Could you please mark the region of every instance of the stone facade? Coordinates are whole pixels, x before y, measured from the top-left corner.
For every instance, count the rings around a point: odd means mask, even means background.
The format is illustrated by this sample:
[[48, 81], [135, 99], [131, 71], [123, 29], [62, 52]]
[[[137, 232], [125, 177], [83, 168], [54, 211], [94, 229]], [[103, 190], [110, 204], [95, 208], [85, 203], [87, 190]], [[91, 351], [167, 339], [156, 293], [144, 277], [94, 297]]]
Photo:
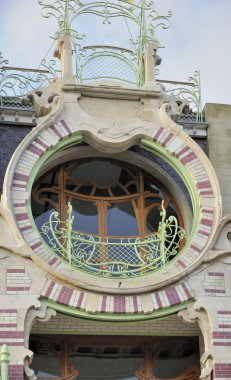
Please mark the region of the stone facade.
[[[33, 353], [29, 348], [29, 335], [52, 334], [150, 336], [194, 336], [200, 338], [200, 353], [201, 379], [218, 379], [229, 380], [231, 376], [231, 303], [230, 264], [231, 232], [229, 198], [229, 127], [231, 107], [220, 105], [205, 105], [205, 116], [208, 127], [208, 157], [194, 140], [186, 134], [181, 126], [172, 120], [168, 104], [162, 90], [156, 85], [150, 89], [137, 89], [106, 82], [103, 86], [91, 85], [78, 85], [64, 72], [61, 80], [57, 80], [52, 86], [30, 95], [39, 118], [36, 127], [28, 134], [30, 127], [2, 126], [0, 130], [3, 136], [0, 152], [2, 156], [2, 176], [8, 157], [12, 155], [4, 179], [0, 214], [0, 345], [8, 344], [10, 352], [9, 380], [36, 379], [33, 370]], [[32, 185], [37, 177], [57, 163], [89, 156], [89, 154], [106, 158], [117, 158], [126, 162], [132, 162], [147, 170], [155, 169], [161, 181], [172, 187], [181, 206], [187, 232], [186, 243], [181, 253], [167, 265], [167, 271], [159, 271], [132, 279], [106, 279], [92, 276], [69, 267], [47, 247], [35, 226], [30, 207]], [[11, 140], [10, 148], [4, 143], [10, 136]], [[141, 156], [141, 149], [148, 154]], [[222, 219], [222, 207], [226, 216]], [[186, 205], [190, 196], [191, 205]], [[165, 164], [159, 165], [161, 159]]]

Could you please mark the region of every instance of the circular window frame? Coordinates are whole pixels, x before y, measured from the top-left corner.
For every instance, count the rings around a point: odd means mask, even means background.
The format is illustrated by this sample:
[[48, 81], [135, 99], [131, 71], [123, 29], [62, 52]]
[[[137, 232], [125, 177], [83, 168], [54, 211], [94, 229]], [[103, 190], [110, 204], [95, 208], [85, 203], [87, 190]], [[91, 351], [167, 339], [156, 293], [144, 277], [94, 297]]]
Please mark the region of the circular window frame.
[[[170, 270], [164, 273], [159, 270], [140, 278], [124, 280], [119, 282], [107, 279], [99, 279], [91, 275], [83, 276], [75, 270], [68, 269], [61, 263], [51, 259], [51, 252], [46, 250], [37, 231], [34, 226], [30, 206], [30, 192], [36, 176], [42, 166], [53, 156], [58, 152], [61, 153], [72, 146], [76, 146], [83, 141], [100, 147], [100, 151], [108, 152], [112, 143], [107, 146], [97, 144], [97, 140], [88, 133], [84, 133], [84, 137], [78, 132], [74, 132], [77, 127], [73, 128], [67, 121], [57, 121], [55, 125], [63, 125], [62, 133], [56, 133], [56, 138], [49, 136], [50, 131], [54, 132], [53, 126], [38, 129], [33, 131], [28, 139], [19, 146], [8, 167], [4, 185], [4, 195], [8, 209], [13, 214], [19, 233], [27, 243], [29, 256], [41, 267], [61, 280], [76, 286], [97, 292], [128, 294], [141, 293], [162, 287], [179, 280], [198, 266], [203, 259], [203, 254], [214, 236], [215, 231], [220, 219], [221, 211], [219, 186], [213, 169], [209, 161], [193, 140], [186, 138], [184, 132], [175, 131], [169, 132], [167, 128], [159, 127], [153, 138], [149, 137], [136, 136], [132, 138], [127, 138], [124, 150], [139, 144], [143, 148], [160, 157], [172, 167], [182, 179], [188, 190], [191, 197], [193, 208], [192, 228], [184, 249], [177, 257], [168, 264]], [[29, 169], [25, 175], [21, 168], [24, 164], [24, 160], [31, 160]], [[204, 171], [203, 180], [197, 179], [194, 168]], [[111, 150], [117, 152], [121, 150], [119, 146]], [[205, 184], [205, 191], [199, 187]], [[173, 136], [174, 144], [170, 143]], [[49, 139], [44, 138], [48, 133]]]
[[[176, 273], [174, 265], [178, 259], [178, 256], [167, 265], [168, 270], [164, 272], [159, 269], [152, 273], [146, 274], [142, 277], [123, 279], [110, 279], [97, 277], [77, 270], [68, 268], [67, 265], [62, 263], [58, 265], [59, 268], [50, 265], [39, 258], [35, 249], [31, 258], [50, 273], [59, 277], [62, 281], [66, 281], [85, 289], [97, 292], [120, 293], [142, 293], [159, 287], [175, 281], [176, 277], [182, 277], [182, 268], [179, 273]], [[81, 149], [87, 148], [80, 146], [71, 147], [67, 140], [63, 140], [40, 158], [33, 167], [33, 171], [29, 179], [27, 186], [28, 193], [31, 194], [31, 190], [34, 182], [39, 177], [56, 163], [56, 165], [62, 162], [65, 155], [68, 162], [67, 153], [68, 150], [69, 155], [73, 154], [73, 149], [80, 152]], [[190, 236], [183, 249], [179, 255], [182, 256], [190, 245], [196, 224], [199, 218], [192, 218], [189, 206], [183, 209], [187, 210], [183, 215], [186, 231], [191, 228]], [[141, 159], [140, 155], [127, 151], [110, 155], [99, 152], [90, 147], [92, 153], [95, 152], [95, 156], [110, 157], [119, 157], [120, 160], [126, 161], [125, 157], [131, 153], [132, 158], [136, 157], [137, 162], [132, 164], [143, 163], [144, 169], [149, 172], [146, 167], [148, 160], [146, 157]], [[186, 177], [185, 167], [182, 166], [180, 171], [176, 171], [180, 176], [191, 194], [195, 194], [196, 187], [187, 177], [187, 184], [184, 180]], [[167, 173], [159, 170], [158, 172], [162, 174], [160, 182], [163, 182], [165, 186], [170, 183], [175, 185], [178, 195], [182, 193]], [[33, 231], [37, 230], [34, 222], [29, 200], [27, 204], [27, 209], [30, 220], [33, 227]], [[155, 149], [155, 154], [163, 159], [175, 170], [174, 166], [157, 149]], [[148, 163], [156, 170], [159, 167], [152, 162]], [[190, 214], [190, 220], [185, 217]], [[194, 200], [193, 204], [200, 204]], [[192, 186], [188, 188], [188, 183]], [[177, 160], [176, 156], [172, 158]], [[187, 205], [186, 199], [184, 204]], [[87, 156], [89, 157], [89, 151]], [[184, 174], [182, 178], [182, 173]]]

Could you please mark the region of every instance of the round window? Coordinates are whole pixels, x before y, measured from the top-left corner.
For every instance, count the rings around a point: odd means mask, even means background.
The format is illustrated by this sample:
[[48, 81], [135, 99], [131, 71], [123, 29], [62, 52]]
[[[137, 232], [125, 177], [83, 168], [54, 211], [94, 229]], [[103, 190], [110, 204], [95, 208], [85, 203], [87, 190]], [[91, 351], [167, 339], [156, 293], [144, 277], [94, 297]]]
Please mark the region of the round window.
[[93, 158], [85, 158], [59, 165], [46, 173], [34, 184], [32, 192], [32, 211], [36, 225], [42, 236], [53, 252], [72, 267], [93, 274], [110, 277], [132, 277], [139, 276], [159, 268], [175, 257], [184, 243], [184, 236], [181, 213], [170, 191], [165, 188], [158, 180], [142, 169], [130, 164], [113, 159]]

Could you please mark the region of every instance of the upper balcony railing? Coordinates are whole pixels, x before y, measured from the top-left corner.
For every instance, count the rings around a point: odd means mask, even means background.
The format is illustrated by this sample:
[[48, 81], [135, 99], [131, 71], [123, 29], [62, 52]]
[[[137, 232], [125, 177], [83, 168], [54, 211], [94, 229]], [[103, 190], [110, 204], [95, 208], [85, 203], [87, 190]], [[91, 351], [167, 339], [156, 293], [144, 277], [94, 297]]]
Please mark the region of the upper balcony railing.
[[[81, 49], [76, 80], [77, 82], [86, 84], [98, 80], [118, 80], [132, 85], [136, 84], [138, 74], [136, 70], [135, 59], [132, 51], [116, 47], [106, 46], [86, 46]], [[32, 69], [12, 67], [8, 66], [8, 62], [0, 54], [0, 107], [8, 108], [27, 109], [32, 109], [32, 104], [24, 99], [23, 99], [27, 93], [42, 87], [48, 86], [55, 78], [60, 76], [60, 71], [55, 67], [56, 62], [52, 59], [48, 64], [44, 59], [41, 64], [44, 69]], [[201, 122], [203, 121], [202, 114], [200, 81], [200, 75], [198, 71], [190, 77], [188, 82], [180, 82], [157, 79], [157, 83], [161, 84], [164, 92], [168, 95], [181, 99], [183, 104], [188, 106], [187, 111], [182, 114], [182, 120]]]
[[[57, 39], [63, 35], [68, 36], [71, 44], [72, 56], [68, 57], [72, 60], [73, 73], [77, 83], [87, 83], [97, 80], [119, 80], [134, 86], [144, 88], [148, 81], [161, 83], [164, 92], [168, 95], [181, 99], [183, 105], [189, 104], [197, 122], [202, 122], [202, 114], [200, 80], [200, 75], [198, 71], [186, 82], [178, 82], [156, 79], [157, 72], [156, 67], [162, 61], [156, 53], [160, 45], [156, 36], [157, 31], [161, 29], [168, 29], [171, 12], [161, 16], [157, 11], [155, 2], [151, 0], [107, 0], [101, 1], [81, 0], [37, 0], [41, 6], [42, 14], [46, 18], [54, 17], [57, 21], [57, 30], [52, 39]], [[11, 96], [15, 97], [22, 96], [35, 89], [49, 85], [55, 78], [60, 77], [60, 70], [56, 61], [46, 58], [41, 61], [38, 69], [8, 67], [8, 61], [0, 54], [0, 105], [3, 105], [2, 96]], [[91, 43], [86, 45], [89, 40], [88, 36], [89, 28], [93, 21], [96, 28], [105, 25], [114, 25], [116, 20], [119, 27], [124, 26], [123, 47], [100, 44], [97, 40], [97, 33], [89, 39]], [[93, 38], [97, 44], [92, 45]], [[90, 26], [84, 29], [83, 25]], [[98, 23], [99, 19], [103, 23]]]

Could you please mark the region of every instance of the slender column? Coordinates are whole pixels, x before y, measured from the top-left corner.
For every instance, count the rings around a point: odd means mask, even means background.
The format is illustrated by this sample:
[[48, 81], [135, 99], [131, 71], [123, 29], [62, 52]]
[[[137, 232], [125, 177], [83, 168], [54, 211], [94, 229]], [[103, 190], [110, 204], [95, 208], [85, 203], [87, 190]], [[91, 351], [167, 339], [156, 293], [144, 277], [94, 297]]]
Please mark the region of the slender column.
[[71, 82], [71, 83], [75, 82], [74, 75], [73, 77], [72, 56], [72, 52], [71, 37], [68, 35], [63, 34], [59, 36], [58, 42], [58, 46], [54, 53], [54, 56], [59, 58], [61, 62], [62, 79], [66, 82]]
[[9, 354], [8, 347], [4, 344], [1, 349], [1, 379], [4, 380], [8, 380], [8, 374], [9, 358]]
[[160, 64], [161, 60], [159, 56], [156, 55], [157, 49], [157, 42], [153, 42], [148, 44], [146, 51], [144, 55], [145, 81], [145, 88], [151, 88], [154, 90], [158, 90], [159, 92], [159, 86], [157, 82], [156, 83], [155, 72], [155, 66]]

